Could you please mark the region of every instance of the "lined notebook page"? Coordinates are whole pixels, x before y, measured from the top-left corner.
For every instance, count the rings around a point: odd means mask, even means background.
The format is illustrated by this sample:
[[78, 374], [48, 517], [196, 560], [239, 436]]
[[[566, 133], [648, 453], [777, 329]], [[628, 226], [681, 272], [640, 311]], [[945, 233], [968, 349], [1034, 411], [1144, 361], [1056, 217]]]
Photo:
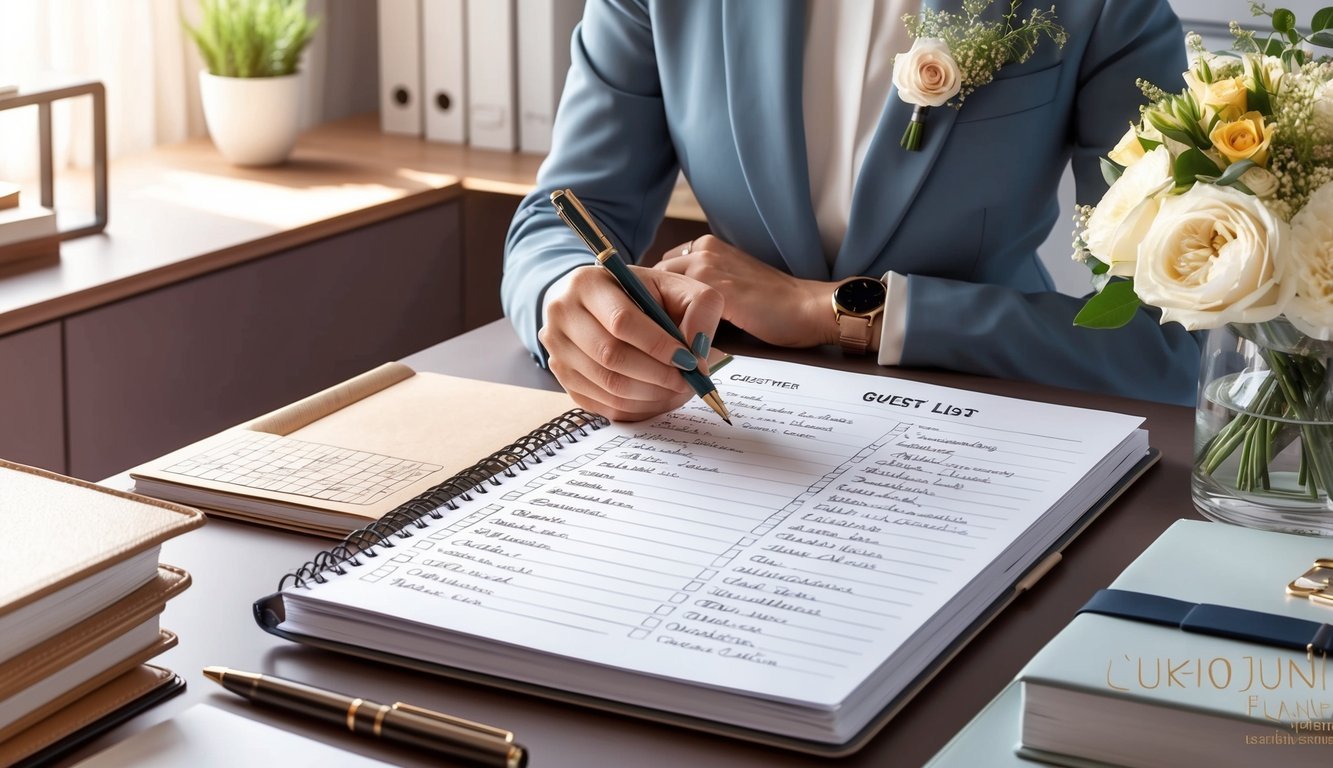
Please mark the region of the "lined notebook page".
[[736, 422], [730, 428], [698, 401], [653, 421], [604, 427], [461, 507], [379, 557], [309, 589], [289, 589], [287, 630], [304, 631], [308, 601], [347, 606], [436, 627], [593, 662], [793, 702], [832, 708], [1075, 484], [1141, 424], [1141, 418], [1001, 398], [905, 381], [739, 357], [713, 377]]

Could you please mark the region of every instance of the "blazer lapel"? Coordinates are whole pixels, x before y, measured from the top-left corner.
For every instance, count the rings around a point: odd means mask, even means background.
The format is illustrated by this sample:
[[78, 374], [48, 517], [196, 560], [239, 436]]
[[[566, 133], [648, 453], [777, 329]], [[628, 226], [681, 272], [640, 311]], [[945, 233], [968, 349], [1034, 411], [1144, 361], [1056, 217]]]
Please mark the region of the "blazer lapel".
[[[835, 279], [864, 273], [884, 250], [898, 228], [926, 177], [947, 141], [958, 111], [949, 105], [931, 109], [928, 115], [923, 142], [917, 152], [904, 149], [898, 144], [915, 107], [899, 99], [897, 87], [891, 90], [874, 135], [867, 150], [854, 188], [848, 230], [835, 260], [832, 274]], [[924, 0], [922, 8], [960, 10], [960, 0]], [[998, 0], [987, 9], [982, 18], [998, 18], [1007, 9], [1008, 3]]]
[[743, 0], [726, 0], [723, 9], [723, 28], [725, 75], [731, 125], [739, 160], [750, 194], [776, 249], [792, 274], [807, 279], [828, 279], [828, 266], [823, 256], [811, 200], [802, 103], [803, 64], [806, 0], [782, 0], [762, 3]]

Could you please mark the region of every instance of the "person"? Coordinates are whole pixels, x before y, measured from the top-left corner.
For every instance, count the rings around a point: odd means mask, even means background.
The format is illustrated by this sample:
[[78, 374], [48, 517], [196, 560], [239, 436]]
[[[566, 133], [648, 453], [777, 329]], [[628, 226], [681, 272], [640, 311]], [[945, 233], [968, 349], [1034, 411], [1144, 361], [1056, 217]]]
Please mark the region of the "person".
[[[1030, 60], [1005, 66], [958, 107], [932, 108], [918, 152], [898, 144], [913, 109], [891, 89], [893, 55], [911, 47], [900, 16], [919, 7], [918, 1], [589, 0], [572, 42], [572, 63], [536, 190], [521, 201], [506, 239], [502, 302], [521, 339], [580, 405], [620, 420], [644, 419], [678, 406], [693, 396], [676, 369], [693, 357], [638, 310], [555, 214], [548, 199], [552, 189], [572, 188], [625, 256], [642, 256], [661, 221], [679, 168], [707, 216], [711, 234], [668, 250], [656, 268], [633, 267], [702, 353], [721, 319], [770, 344], [797, 347], [842, 342], [850, 355], [869, 348], [883, 364], [940, 368], [1191, 405], [1197, 380], [1198, 345], [1180, 326], [1162, 326], [1145, 310], [1118, 331], [1084, 329], [1071, 323], [1083, 300], [1058, 293], [1035, 252], [1059, 216], [1057, 181], [1072, 159], [1079, 202], [1094, 203], [1106, 189], [1098, 164], [1138, 115], [1137, 77], [1170, 86], [1187, 66], [1180, 24], [1165, 0], [1056, 0], [1054, 9], [1069, 38], [1062, 48], [1043, 38]], [[835, 290], [858, 275], [846, 290], [869, 289], [883, 275], [887, 289], [882, 310], [834, 311]], [[925, 0], [929, 8], [955, 8], [961, 0]], [[987, 13], [1004, 12], [1010, 3], [1000, 0]]]

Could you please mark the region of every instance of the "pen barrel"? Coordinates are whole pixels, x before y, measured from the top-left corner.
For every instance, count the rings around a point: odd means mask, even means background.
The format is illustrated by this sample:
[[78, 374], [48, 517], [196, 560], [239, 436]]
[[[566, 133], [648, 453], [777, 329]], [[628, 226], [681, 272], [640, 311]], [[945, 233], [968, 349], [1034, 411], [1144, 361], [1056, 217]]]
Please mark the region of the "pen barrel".
[[258, 703], [293, 712], [346, 728], [348, 723], [347, 713], [353, 698], [287, 680], [281, 688], [263, 683], [252, 687], [246, 680], [236, 681], [229, 677], [222, 684], [227, 688]]
[[522, 748], [495, 736], [396, 709], [391, 709], [383, 715], [379, 734], [383, 739], [421, 748], [479, 765], [507, 768], [521, 768], [526, 762], [526, 755]]
[[667, 313], [624, 261], [616, 254], [612, 254], [601, 262], [612, 274], [634, 303], [657, 324], [671, 335], [684, 346], [689, 347], [681, 332]]

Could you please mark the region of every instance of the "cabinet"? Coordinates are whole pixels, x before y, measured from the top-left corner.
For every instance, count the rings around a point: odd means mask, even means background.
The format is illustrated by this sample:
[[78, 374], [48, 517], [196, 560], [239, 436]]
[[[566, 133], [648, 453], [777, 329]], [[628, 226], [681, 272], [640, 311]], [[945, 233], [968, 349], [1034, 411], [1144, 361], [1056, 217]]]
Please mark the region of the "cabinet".
[[65, 430], [60, 322], [53, 322], [0, 337], [0, 458], [60, 472], [65, 471]]
[[83, 478], [102, 478], [337, 383], [370, 368], [440, 342], [463, 331], [460, 203], [456, 201], [431, 207], [148, 292], [69, 317], [65, 321], [69, 456], [68, 473]]

